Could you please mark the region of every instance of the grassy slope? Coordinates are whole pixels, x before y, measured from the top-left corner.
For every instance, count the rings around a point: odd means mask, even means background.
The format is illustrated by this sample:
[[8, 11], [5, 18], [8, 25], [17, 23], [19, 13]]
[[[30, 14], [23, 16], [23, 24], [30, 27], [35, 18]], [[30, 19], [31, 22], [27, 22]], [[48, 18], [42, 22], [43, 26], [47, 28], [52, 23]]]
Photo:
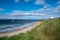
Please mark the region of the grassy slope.
[[60, 40], [60, 19], [52, 19], [50, 20], [42, 21], [42, 24], [41, 24], [35, 28], [30, 31], [26, 33], [22, 33], [18, 35], [16, 35], [12, 37], [4, 37], [0, 38], [0, 40]]

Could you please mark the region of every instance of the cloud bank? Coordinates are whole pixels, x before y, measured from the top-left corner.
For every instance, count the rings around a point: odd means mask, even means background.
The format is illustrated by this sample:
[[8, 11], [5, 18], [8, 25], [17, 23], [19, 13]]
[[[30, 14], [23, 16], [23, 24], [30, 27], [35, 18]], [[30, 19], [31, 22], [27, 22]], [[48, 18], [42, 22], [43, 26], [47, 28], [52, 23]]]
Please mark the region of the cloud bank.
[[[0, 19], [40, 19], [49, 18], [53, 18], [60, 17], [60, 4], [59, 6], [60, 2], [59, 0], [56, 4], [59, 4], [57, 6], [53, 8], [51, 6], [53, 5], [47, 4], [46, 4], [44, 0], [37, 0], [33, 3], [36, 5], [45, 5], [41, 8], [36, 10], [26, 11], [16, 10], [12, 10], [11, 13], [5, 14], [1, 15], [3, 14], [0, 15]], [[2, 8], [0, 8], [0, 11], [4, 11], [4, 9]], [[25, 2], [29, 2], [31, 0], [25, 0]], [[20, 0], [16, 0], [14, 1], [18, 3], [19, 1]]]

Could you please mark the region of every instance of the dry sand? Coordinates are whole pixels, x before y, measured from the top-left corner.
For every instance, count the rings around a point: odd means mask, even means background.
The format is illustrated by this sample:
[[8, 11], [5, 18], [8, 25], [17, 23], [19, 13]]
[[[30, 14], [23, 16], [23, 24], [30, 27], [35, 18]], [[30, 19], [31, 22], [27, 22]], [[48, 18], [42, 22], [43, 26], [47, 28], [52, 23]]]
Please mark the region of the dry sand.
[[38, 22], [36, 22], [32, 25], [28, 27], [24, 27], [21, 29], [22, 28], [18, 28], [10, 32], [0, 33], [0, 37], [6, 36], [10, 37], [16, 35], [20, 33], [27, 33], [25, 32], [29, 31], [34, 28], [41, 23], [40, 22], [39, 20]]

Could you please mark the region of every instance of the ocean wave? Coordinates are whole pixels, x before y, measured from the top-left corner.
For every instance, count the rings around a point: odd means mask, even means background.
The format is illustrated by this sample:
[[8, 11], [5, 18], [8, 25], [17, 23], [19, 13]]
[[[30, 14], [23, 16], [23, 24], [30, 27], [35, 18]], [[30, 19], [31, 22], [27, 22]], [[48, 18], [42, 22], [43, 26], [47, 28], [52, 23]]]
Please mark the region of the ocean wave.
[[[23, 25], [6, 25], [2, 27], [0, 27], [0, 32], [9, 32], [15, 29], [20, 28], [21, 28], [25, 27], [30, 26], [35, 23], [33, 22], [31, 23], [30, 23]], [[10, 26], [10, 27], [9, 28], [9, 26]]]

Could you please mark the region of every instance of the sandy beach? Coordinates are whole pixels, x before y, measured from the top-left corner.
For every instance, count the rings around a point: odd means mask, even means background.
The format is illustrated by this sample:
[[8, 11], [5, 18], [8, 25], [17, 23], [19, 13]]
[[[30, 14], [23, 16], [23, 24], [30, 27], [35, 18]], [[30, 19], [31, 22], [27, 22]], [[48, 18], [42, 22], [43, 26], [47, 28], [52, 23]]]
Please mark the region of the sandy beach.
[[18, 35], [20, 33], [27, 33], [25, 32], [29, 31], [34, 28], [38, 25], [41, 24], [39, 20], [38, 22], [36, 22], [28, 27], [27, 25], [27, 27], [19, 28], [16, 29], [10, 32], [0, 33], [0, 37], [6, 36], [10, 37], [16, 35]]

